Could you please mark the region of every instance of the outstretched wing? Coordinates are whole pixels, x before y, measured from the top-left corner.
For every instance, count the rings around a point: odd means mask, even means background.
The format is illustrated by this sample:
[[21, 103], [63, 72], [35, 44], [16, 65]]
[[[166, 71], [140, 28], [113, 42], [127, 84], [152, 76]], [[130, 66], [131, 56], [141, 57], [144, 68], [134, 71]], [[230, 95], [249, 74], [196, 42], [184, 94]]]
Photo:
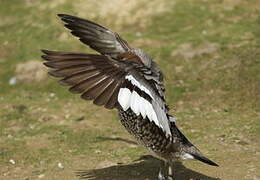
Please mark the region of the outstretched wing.
[[59, 82], [63, 85], [71, 86], [68, 90], [73, 93], [80, 93], [82, 98], [88, 100], [93, 100], [93, 103], [97, 105], [103, 105], [107, 108], [110, 109], [114, 108], [118, 106], [117, 100], [119, 89], [124, 80], [126, 73], [121, 66], [122, 66], [119, 62], [115, 61], [108, 57], [103, 55], [99, 55], [79, 53], [66, 53], [53, 51], [43, 50], [41, 51], [46, 54], [41, 57], [47, 61], [43, 63], [49, 67], [55, 69], [49, 72], [49, 74], [55, 77], [62, 78]]
[[43, 50], [44, 55], [41, 57], [47, 61], [44, 64], [49, 67], [55, 69], [49, 72], [50, 75], [61, 78], [60, 83], [64, 85], [72, 86], [68, 89], [73, 93], [80, 93], [82, 98], [88, 100], [93, 100], [93, 103], [97, 105], [104, 105], [105, 107], [110, 109], [115, 108], [121, 108], [126, 111], [130, 108], [138, 117], [140, 115], [144, 118], [148, 118], [150, 122], [156, 125], [169, 136], [171, 135], [168, 117], [168, 110], [163, 99], [158, 92], [153, 84], [143, 76], [144, 71], [149, 71], [145, 66], [140, 64], [138, 60], [130, 60], [120, 59], [116, 60], [108, 56], [103, 55], [99, 55], [79, 53], [68, 53]]
[[79, 37], [82, 42], [90, 47], [95, 50], [104, 55], [109, 55], [115, 57], [119, 54], [122, 53], [129, 51], [131, 49], [127, 42], [122, 39], [119, 35], [113, 32], [102, 26], [88, 20], [87, 20], [73, 16], [64, 14], [58, 14], [62, 21], [66, 22], [65, 27], [66, 27], [71, 30], [71, 33], [76, 36]]

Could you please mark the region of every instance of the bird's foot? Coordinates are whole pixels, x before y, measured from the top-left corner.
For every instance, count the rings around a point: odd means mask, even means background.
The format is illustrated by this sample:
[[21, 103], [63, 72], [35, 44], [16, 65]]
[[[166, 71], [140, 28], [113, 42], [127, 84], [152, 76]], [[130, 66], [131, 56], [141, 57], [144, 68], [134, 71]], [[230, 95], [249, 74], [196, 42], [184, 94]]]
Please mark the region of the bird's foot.
[[158, 178], [158, 180], [173, 180], [175, 179], [171, 176], [167, 175], [166, 176], [162, 174], [159, 173]]
[[159, 172], [158, 176], [158, 180], [174, 180], [173, 175], [172, 167], [171, 164], [167, 163], [162, 163], [162, 165]]
[[168, 175], [167, 178], [167, 180], [174, 180], [173, 176]]
[[164, 175], [160, 169], [158, 176], [158, 180], [166, 180], [165, 173]]

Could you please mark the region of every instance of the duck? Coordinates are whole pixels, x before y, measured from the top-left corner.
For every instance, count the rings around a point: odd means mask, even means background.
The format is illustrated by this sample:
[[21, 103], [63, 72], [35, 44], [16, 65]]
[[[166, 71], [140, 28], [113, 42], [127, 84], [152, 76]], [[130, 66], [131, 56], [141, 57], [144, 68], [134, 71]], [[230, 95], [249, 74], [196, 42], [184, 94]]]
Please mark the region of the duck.
[[170, 115], [168, 106], [166, 102], [164, 80], [163, 74], [159, 67], [152, 57], [147, 54], [142, 50], [131, 46], [122, 38], [116, 33], [94, 22], [74, 16], [65, 14], [58, 14], [58, 17], [64, 22], [64, 26], [70, 30], [72, 35], [76, 36], [83, 43], [99, 54], [87, 53], [64, 52], [58, 51], [42, 50], [43, 53], [42, 58], [45, 60], [44, 65], [50, 68], [49, 75], [60, 79], [59, 84], [69, 86], [70, 93], [80, 94], [81, 99], [92, 101], [94, 105], [102, 106], [108, 109], [116, 109], [120, 118], [120, 122], [125, 128], [136, 140], [140, 144], [147, 148], [151, 154], [162, 160], [157, 178], [160, 180], [173, 180], [174, 176], [173, 167], [175, 162], [186, 160], [197, 160], [212, 166], [218, 166], [218, 164], [204, 156], [197, 147], [192, 144], [177, 127], [175, 116]]

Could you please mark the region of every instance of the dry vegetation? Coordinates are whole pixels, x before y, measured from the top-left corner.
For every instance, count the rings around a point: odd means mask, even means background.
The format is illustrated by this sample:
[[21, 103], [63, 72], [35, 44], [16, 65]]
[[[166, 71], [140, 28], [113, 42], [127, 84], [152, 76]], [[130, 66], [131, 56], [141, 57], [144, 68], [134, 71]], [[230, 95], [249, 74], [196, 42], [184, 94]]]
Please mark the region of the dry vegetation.
[[171, 10], [174, 4], [175, 0], [171, 1], [163, 0], [155, 0], [151, 1], [147, 0], [134, 0], [130, 1], [126, 0], [106, 0], [94, 1], [94, 2], [90, 0], [86, 1], [85, 0], [81, 0], [74, 4], [74, 8], [77, 14], [82, 17], [88, 17], [91, 19], [100, 19], [104, 23], [108, 25], [113, 26], [117, 29], [121, 29], [125, 27], [137, 26], [137, 28], [142, 29], [146, 27], [152, 23], [152, 17], [159, 16]]
[[132, 142], [131, 138], [119, 123], [116, 112], [105, 110], [68, 93], [65, 88], [60, 87], [55, 80], [46, 77], [40, 65], [41, 60], [39, 49], [45, 49], [92, 52], [69, 34], [56, 17], [56, 13], [66, 13], [76, 15], [96, 21], [118, 32], [132, 45], [143, 49], [153, 56], [165, 74], [166, 79], [167, 99], [172, 111], [178, 117], [178, 125], [192, 141], [209, 157], [220, 164], [220, 168], [213, 168], [197, 162], [186, 162], [176, 167], [177, 179], [224, 180], [232, 180], [236, 179], [255, 180], [260, 179], [260, 140], [260, 32], [260, 0], [155, 0], [151, 1], [143, 0], [115, 0], [85, 1], [48, 0], [8, 1], [2, 0], [0, 8], [1, 19], [0, 24], [0, 167], [0, 179], [10, 180], [19, 179], [27, 180], [36, 179], [78, 179], [77, 174], [84, 178], [91, 178], [99, 180], [110, 179], [152, 179], [156, 176], [159, 164], [158, 160], [142, 155], [149, 154], [146, 150]]

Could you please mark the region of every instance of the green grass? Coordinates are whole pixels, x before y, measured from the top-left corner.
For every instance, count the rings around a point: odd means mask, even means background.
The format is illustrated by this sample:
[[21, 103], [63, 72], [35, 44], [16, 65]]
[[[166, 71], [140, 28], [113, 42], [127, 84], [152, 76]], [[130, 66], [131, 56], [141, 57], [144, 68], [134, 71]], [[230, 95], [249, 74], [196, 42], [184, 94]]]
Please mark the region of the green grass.
[[[113, 31], [122, 30], [120, 34], [133, 46], [141, 48], [154, 57], [164, 73], [165, 77], [167, 100], [174, 114], [178, 117], [178, 124], [188, 137], [205, 152], [221, 164], [227, 169], [215, 170], [209, 168], [205, 171], [206, 167], [196, 163], [186, 164], [193, 169], [213, 177], [219, 177], [225, 179], [251, 179], [257, 176], [257, 169], [259, 161], [260, 116], [260, 31], [259, 4], [258, 0], [236, 2], [231, 0], [228, 4], [222, 0], [201, 1], [189, 0], [177, 0], [175, 4], [170, 6], [170, 10], [158, 15], [151, 17], [153, 22], [140, 30], [138, 24], [134, 26], [125, 23], [123, 27], [109, 26]], [[33, 60], [41, 61], [41, 54], [40, 49], [93, 52], [69, 34], [57, 17], [56, 13], [78, 14], [72, 2], [62, 1], [54, 6], [52, 0], [40, 1], [27, 1], [14, 0], [1, 2], [0, 11], [2, 19], [0, 23], [0, 149], [0, 174], [7, 174], [4, 179], [32, 179], [40, 174], [44, 174], [59, 180], [59, 174], [65, 173], [60, 177], [76, 178], [69, 169], [59, 170], [56, 163], [62, 161], [69, 168], [89, 169], [103, 167], [102, 162], [119, 163], [130, 163], [147, 152], [142, 147], [138, 147], [125, 142], [108, 139], [103, 137], [121, 137], [125, 139], [130, 139], [126, 131], [120, 126], [116, 112], [97, 107], [90, 102], [82, 101], [78, 96], [68, 93], [66, 88], [60, 87], [52, 77], [40, 82], [25, 83], [19, 82], [13, 86], [8, 84], [10, 78], [16, 76], [15, 69], [18, 64]], [[215, 44], [216, 48], [212, 51], [207, 49], [209, 44]], [[14, 159], [17, 164], [11, 165], [9, 159]], [[180, 49], [184, 44], [191, 49]], [[232, 173], [232, 169], [237, 169], [240, 173]], [[186, 58], [188, 53], [194, 53], [190, 58]], [[239, 167], [235, 164], [245, 164], [245, 167]], [[206, 48], [203, 54], [199, 51]], [[102, 23], [102, 17], [97, 20]], [[94, 9], [91, 13], [97, 13]], [[241, 157], [237, 161], [236, 156]], [[49, 95], [54, 92], [54, 96]], [[136, 35], [137, 30], [140, 34]]]

